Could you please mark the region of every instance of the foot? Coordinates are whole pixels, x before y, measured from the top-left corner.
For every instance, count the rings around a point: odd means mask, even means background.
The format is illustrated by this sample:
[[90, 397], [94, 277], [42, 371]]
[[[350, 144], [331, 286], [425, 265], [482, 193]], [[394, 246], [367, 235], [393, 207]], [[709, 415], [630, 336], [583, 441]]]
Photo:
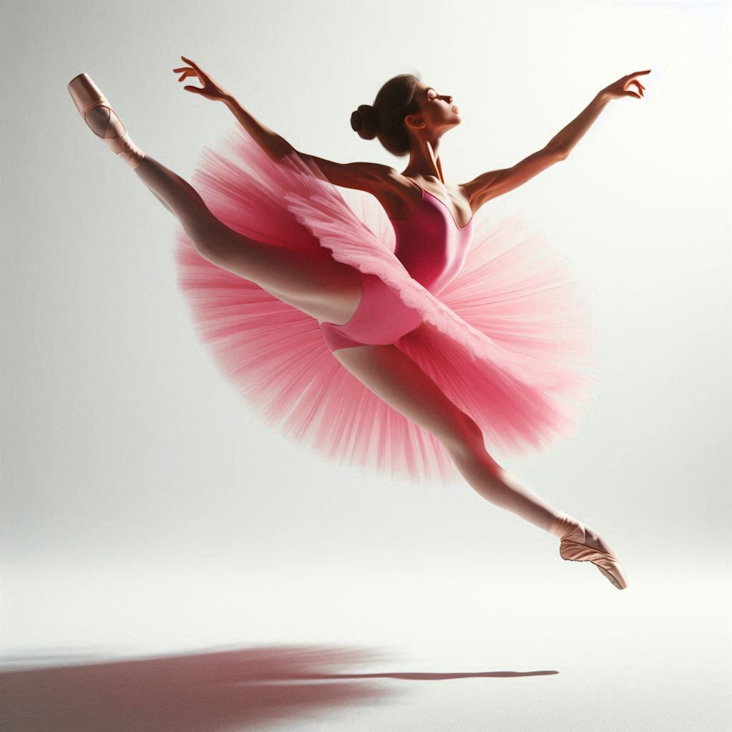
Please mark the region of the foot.
[[77, 76], [68, 84], [68, 88], [77, 109], [91, 130], [102, 139], [105, 145], [118, 155], [126, 164], [134, 169], [138, 166], [145, 156], [144, 152], [133, 143], [124, 125], [109, 103], [107, 99], [86, 73]]
[[618, 589], [623, 589], [627, 587], [627, 578], [617, 557], [607, 543], [593, 530], [567, 514], [559, 512], [550, 529], [550, 533], [560, 538], [560, 555], [564, 560], [579, 561], [591, 561], [607, 579]]
[[594, 530], [578, 521], [565, 513], [560, 512], [550, 530], [550, 532], [562, 540], [567, 539], [607, 553], [614, 554], [607, 543]]
[[111, 107], [100, 105], [91, 108], [86, 113], [85, 120], [94, 133], [98, 136], [104, 138], [122, 138], [126, 133], [126, 129], [122, 122]]
[[97, 136], [106, 140], [114, 140], [117, 144], [108, 146], [132, 168], [136, 168], [144, 157], [144, 153], [131, 140], [123, 123], [111, 107], [104, 105], [98, 105], [88, 110], [84, 117], [87, 124]]
[[584, 544], [609, 554], [614, 554], [614, 553], [608, 544], [593, 530], [585, 525], [585, 539]]

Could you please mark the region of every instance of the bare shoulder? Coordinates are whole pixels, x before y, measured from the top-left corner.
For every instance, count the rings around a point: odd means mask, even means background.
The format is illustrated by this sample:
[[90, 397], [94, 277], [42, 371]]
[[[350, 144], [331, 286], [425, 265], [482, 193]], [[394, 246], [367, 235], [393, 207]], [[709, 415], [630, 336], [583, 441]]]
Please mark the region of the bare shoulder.
[[384, 168], [380, 174], [379, 184], [375, 189], [370, 191], [379, 201], [386, 212], [388, 218], [395, 219], [403, 219], [408, 217], [418, 203], [421, 194], [417, 184], [391, 166], [380, 166]]
[[305, 160], [309, 160], [316, 164], [328, 180], [334, 185], [366, 191], [374, 196], [385, 210], [388, 217], [397, 219], [407, 217], [407, 211], [413, 209], [415, 204], [415, 197], [418, 193], [415, 184], [391, 166], [372, 162], [362, 162], [340, 163], [316, 156], [297, 152]]
[[351, 185], [343, 184], [347, 187], [359, 188], [368, 192], [376, 198], [384, 209], [388, 218], [397, 219], [406, 218], [419, 200], [419, 192], [415, 183], [391, 166], [368, 162], [358, 162], [349, 164], [350, 169], [353, 177]]
[[328, 180], [335, 185], [372, 192], [381, 188], [389, 178], [392, 169], [388, 166], [370, 162], [362, 162], [340, 163], [317, 156], [295, 151], [304, 161], [314, 163]]

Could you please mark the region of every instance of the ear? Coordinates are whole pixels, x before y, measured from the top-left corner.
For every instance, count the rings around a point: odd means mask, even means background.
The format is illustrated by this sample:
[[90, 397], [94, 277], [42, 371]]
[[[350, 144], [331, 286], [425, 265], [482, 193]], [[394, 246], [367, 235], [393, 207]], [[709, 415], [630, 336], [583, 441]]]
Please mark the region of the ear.
[[413, 115], [408, 115], [405, 119], [405, 123], [410, 127], [417, 129], [420, 129], [425, 127], [424, 121], [417, 116]]

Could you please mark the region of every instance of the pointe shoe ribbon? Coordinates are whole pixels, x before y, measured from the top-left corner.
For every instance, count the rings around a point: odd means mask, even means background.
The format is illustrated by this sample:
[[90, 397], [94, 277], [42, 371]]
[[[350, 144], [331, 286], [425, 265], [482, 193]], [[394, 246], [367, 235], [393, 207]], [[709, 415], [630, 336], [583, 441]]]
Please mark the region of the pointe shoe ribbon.
[[[74, 103], [85, 122], [97, 137], [101, 138], [104, 144], [133, 169], [137, 167], [145, 156], [144, 152], [132, 142], [125, 126], [111, 106], [108, 100], [87, 73], [82, 73], [69, 82], [68, 89]], [[90, 122], [87, 116], [99, 107], [94, 119], [94, 127]], [[117, 133], [112, 136], [108, 136], [109, 132]], [[102, 135], [96, 130], [103, 130]]]
[[556, 518], [550, 529], [550, 533], [560, 538], [560, 555], [563, 559], [573, 561], [588, 561], [592, 563], [619, 589], [625, 589], [628, 585], [626, 576], [618, 558], [612, 553], [605, 552], [585, 544], [586, 534], [584, 524], [561, 512]]

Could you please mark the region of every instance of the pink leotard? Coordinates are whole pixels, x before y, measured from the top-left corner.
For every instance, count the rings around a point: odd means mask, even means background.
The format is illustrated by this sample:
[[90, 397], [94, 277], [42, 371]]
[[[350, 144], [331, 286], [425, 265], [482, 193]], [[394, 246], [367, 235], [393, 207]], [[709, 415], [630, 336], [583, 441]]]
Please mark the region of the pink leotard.
[[[472, 238], [473, 218], [462, 228], [458, 227], [452, 213], [443, 201], [420, 187], [421, 199], [415, 211], [406, 220], [390, 220], [395, 231], [396, 239], [395, 254], [413, 278], [435, 295], [461, 271]], [[397, 293], [377, 276], [361, 272], [362, 293], [359, 304], [352, 317], [345, 324], [321, 323], [320, 328], [330, 350], [366, 345], [390, 345], [420, 325], [423, 318], [418, 311], [405, 305]]]
[[275, 161], [240, 124], [216, 149], [207, 148], [191, 182], [214, 216], [244, 237], [303, 255], [326, 256], [356, 269], [363, 284], [358, 307], [346, 324], [322, 323], [253, 282], [204, 258], [182, 226], [176, 231], [178, 280], [198, 336], [224, 377], [265, 422], [333, 463], [355, 465], [388, 477], [453, 484], [464, 479], [442, 439], [403, 414], [351, 373], [339, 350], [372, 344], [398, 349], [421, 368], [447, 398], [476, 422], [485, 435], [485, 442], [502, 455], [524, 455], [573, 434], [583, 415], [580, 406], [597, 380], [583, 372], [593, 351], [583, 293], [576, 288], [573, 273], [530, 222], [497, 201], [477, 212], [462, 230], [454, 219], [458, 214], [444, 191], [414, 193], [419, 202], [409, 219], [388, 222], [378, 200], [364, 190], [344, 191], [332, 183], [314, 163], [294, 152]]

